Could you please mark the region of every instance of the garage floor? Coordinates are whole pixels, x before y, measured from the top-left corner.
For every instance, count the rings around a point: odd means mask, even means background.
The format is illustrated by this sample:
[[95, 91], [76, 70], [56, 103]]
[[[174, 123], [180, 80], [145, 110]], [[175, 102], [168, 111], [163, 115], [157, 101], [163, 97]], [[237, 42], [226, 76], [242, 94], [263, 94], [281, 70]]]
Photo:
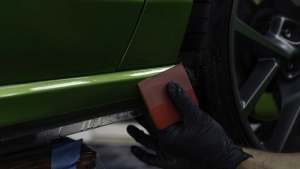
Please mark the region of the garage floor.
[[[127, 133], [126, 128], [128, 125], [132, 124], [145, 131], [139, 124], [134, 121], [128, 121], [126, 122], [122, 122], [113, 124], [106, 126], [100, 127], [100, 128], [83, 132], [69, 136], [71, 138], [77, 140], [83, 138], [84, 142], [86, 143], [96, 150], [99, 154], [102, 162], [107, 169], [157, 169], [157, 167], [150, 167], [139, 161], [131, 154], [130, 149], [130, 145], [136, 145], [141, 146], [135, 142]], [[251, 125], [252, 129], [255, 130], [259, 125]]]
[[91, 145], [99, 154], [101, 160], [106, 169], [157, 169], [157, 167], [151, 167], [139, 161], [131, 154], [130, 149], [129, 151], [130, 146], [122, 145]]
[[126, 133], [126, 128], [129, 124], [133, 124], [137, 126], [141, 129], [144, 129], [135, 122], [121, 122], [123, 123], [118, 123], [106, 126], [96, 129], [76, 134], [69, 136], [71, 138], [76, 140], [83, 138], [84, 142], [96, 150], [99, 154], [101, 160], [106, 169], [157, 169], [157, 167], [151, 167], [143, 163], [138, 160], [131, 154], [130, 149], [130, 145], [139, 145]]

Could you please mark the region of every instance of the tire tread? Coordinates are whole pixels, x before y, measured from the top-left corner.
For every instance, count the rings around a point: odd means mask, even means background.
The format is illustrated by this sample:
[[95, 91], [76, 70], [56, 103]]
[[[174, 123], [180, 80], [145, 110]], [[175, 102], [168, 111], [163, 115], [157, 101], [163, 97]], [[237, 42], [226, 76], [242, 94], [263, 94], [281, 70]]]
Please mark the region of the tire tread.
[[[194, 86], [195, 92], [197, 96], [201, 109], [208, 113], [223, 126], [224, 129], [228, 136], [237, 144], [248, 145], [239, 123], [234, 104], [231, 92], [229, 76], [228, 53], [228, 34], [224, 33], [224, 31], [229, 31], [232, 0], [225, 1], [221, 0], [194, 0], [194, 1], [186, 31], [185, 37], [184, 37], [178, 62], [182, 63], [188, 69], [192, 70], [198, 79]], [[218, 11], [220, 6], [225, 9]]]

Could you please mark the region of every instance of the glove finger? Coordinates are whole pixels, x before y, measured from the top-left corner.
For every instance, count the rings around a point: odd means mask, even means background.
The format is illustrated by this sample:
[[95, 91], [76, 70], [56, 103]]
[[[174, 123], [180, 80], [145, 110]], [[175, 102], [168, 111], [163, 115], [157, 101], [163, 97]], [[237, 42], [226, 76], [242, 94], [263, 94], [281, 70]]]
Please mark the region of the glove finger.
[[188, 122], [193, 119], [198, 115], [200, 115], [201, 111], [198, 111], [199, 109], [190, 96], [177, 82], [173, 81], [172, 81], [168, 83], [167, 88], [168, 93], [170, 98], [177, 109], [181, 115], [182, 118], [185, 123]]
[[176, 163], [176, 159], [174, 155], [169, 153], [163, 153], [159, 151], [157, 153], [157, 158], [158, 158], [162, 161], [164, 161], [168, 163], [172, 163], [175, 164]]
[[129, 125], [127, 128], [127, 131], [132, 138], [139, 143], [149, 149], [156, 151], [158, 148], [158, 141], [154, 138], [153, 137], [146, 134], [141, 130], [140, 130], [134, 126], [133, 125]]
[[135, 157], [139, 159], [141, 161], [151, 166], [155, 166], [159, 167], [157, 163], [156, 156], [150, 153], [149, 153], [142, 149], [138, 147], [134, 146], [131, 147], [131, 152], [133, 153]]
[[140, 117], [135, 118], [137, 122], [147, 130], [150, 135], [155, 135], [154, 131], [155, 132], [153, 128], [146, 118], [145, 116], [142, 116]]

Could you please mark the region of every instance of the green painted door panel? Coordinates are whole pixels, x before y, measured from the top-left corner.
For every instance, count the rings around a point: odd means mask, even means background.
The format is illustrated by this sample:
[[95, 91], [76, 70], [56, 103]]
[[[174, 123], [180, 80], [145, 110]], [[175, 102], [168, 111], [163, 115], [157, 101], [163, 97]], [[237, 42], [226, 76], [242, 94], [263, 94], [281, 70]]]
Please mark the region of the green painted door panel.
[[53, 79], [111, 72], [115, 71], [119, 64], [130, 40], [140, 16], [144, 4], [144, 0], [1, 0], [0, 5], [0, 56], [1, 60], [0, 65], [1, 69], [0, 74], [0, 85]]
[[[168, 66], [166, 67], [162, 67], [147, 69], [120, 72], [74, 78], [30, 83], [27, 84], [11, 85], [0, 87], [0, 127], [33, 120], [54, 116], [61, 115], [72, 112], [85, 109], [104, 106], [112, 104], [117, 105], [125, 101], [141, 99], [138, 91], [137, 82], [155, 75], [168, 69], [173, 66]], [[118, 110], [118, 105], [114, 107]], [[98, 112], [103, 114], [107, 112]]]
[[145, 6], [138, 25], [128, 48], [117, 70], [125, 70], [139, 68], [152, 67], [166, 65], [170, 64], [174, 64], [177, 59], [182, 42], [184, 36], [190, 13], [193, 2], [192, 0], [146, 0]]

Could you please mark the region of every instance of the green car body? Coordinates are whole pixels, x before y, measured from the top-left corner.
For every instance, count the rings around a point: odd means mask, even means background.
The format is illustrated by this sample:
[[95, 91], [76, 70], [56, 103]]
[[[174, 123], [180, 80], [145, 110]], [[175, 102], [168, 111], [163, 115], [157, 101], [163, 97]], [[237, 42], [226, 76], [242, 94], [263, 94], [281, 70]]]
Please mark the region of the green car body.
[[[111, 110], [121, 107], [125, 101], [128, 106], [142, 104], [137, 87], [138, 82], [170, 68], [177, 60], [192, 6], [192, 0], [30, 0], [26, 1], [10, 0], [2, 0], [0, 4], [0, 47], [1, 66], [0, 77], [0, 128], [50, 117], [60, 118], [61, 115], [96, 107], [107, 107]], [[104, 110], [99, 116], [109, 115]]]

